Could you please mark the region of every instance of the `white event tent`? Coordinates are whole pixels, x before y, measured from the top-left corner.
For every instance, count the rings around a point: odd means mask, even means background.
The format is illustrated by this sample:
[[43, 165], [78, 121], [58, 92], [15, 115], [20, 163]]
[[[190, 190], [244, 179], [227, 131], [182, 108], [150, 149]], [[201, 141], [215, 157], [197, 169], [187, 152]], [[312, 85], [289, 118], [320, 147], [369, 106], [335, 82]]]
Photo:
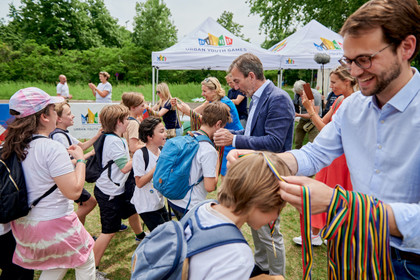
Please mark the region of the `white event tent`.
[[[338, 60], [343, 56], [342, 44], [343, 40], [342, 36], [329, 29], [315, 20], [311, 20], [309, 23], [285, 39], [271, 47], [269, 50], [279, 56], [281, 60], [279, 69], [320, 69], [320, 64], [317, 64], [314, 60], [315, 54], [320, 53], [328, 54], [330, 57], [330, 62], [324, 65], [324, 69], [332, 69], [338, 66], [339, 64]], [[281, 76], [278, 81], [281, 81]]]
[[227, 70], [233, 60], [240, 55], [247, 52], [252, 53], [259, 57], [265, 70], [276, 70], [280, 69], [280, 57], [274, 53], [245, 41], [234, 35], [210, 17], [176, 44], [162, 51], [152, 52], [152, 64], [153, 94], [155, 91], [155, 83], [158, 77], [158, 70], [198, 70], [202, 69], [221, 70]]

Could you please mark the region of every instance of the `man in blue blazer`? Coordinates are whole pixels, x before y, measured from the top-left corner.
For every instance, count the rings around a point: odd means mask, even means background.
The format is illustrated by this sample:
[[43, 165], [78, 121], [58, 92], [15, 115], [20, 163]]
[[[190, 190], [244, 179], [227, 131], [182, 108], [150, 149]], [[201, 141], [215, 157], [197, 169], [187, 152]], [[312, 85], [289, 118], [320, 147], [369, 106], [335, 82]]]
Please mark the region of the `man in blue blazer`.
[[[264, 76], [262, 64], [258, 57], [249, 53], [240, 56], [234, 60], [228, 70], [232, 75], [233, 81], [246, 96], [252, 98], [247, 124], [244, 130], [236, 131], [230, 131], [226, 129], [219, 129], [214, 135], [214, 141], [217, 146], [225, 146], [232, 145], [238, 149], [243, 149], [262, 150], [274, 152], [282, 152], [292, 149], [295, 110], [291, 99], [286, 92], [276, 87], [270, 80], [266, 80]], [[282, 236], [279, 230], [279, 217], [274, 224], [275, 229], [272, 238], [270, 228], [267, 224], [257, 231], [252, 230], [255, 247], [255, 259], [256, 265], [251, 276], [255, 276], [262, 273], [285, 276], [285, 250]], [[274, 253], [272, 241], [273, 239], [276, 248]]]

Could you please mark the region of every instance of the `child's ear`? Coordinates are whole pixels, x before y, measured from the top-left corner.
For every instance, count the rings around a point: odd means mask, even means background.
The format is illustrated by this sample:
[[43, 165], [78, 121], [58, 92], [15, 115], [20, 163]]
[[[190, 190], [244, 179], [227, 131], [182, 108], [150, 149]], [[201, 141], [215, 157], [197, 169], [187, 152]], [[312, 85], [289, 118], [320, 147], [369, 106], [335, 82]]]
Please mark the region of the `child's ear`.
[[216, 127], [218, 128], [222, 128], [223, 126], [222, 125], [222, 121], [220, 120], [216, 122]]

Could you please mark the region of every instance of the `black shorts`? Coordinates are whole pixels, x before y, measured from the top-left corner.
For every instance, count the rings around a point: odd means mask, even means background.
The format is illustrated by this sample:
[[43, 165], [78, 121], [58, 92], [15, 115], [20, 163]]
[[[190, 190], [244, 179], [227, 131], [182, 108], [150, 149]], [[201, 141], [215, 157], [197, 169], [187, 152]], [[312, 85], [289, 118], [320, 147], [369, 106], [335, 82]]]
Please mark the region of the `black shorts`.
[[121, 227], [121, 219], [125, 219], [137, 213], [135, 208], [133, 204], [129, 203], [126, 199], [124, 193], [115, 197], [109, 201], [110, 196], [105, 194], [95, 185], [94, 194], [99, 206], [102, 229], [102, 233], [107, 234], [114, 233], [119, 231]]
[[79, 198], [73, 202], [80, 204], [81, 205], [82, 205], [84, 201], [85, 202], [90, 199], [91, 195], [87, 190], [83, 188], [82, 192]]

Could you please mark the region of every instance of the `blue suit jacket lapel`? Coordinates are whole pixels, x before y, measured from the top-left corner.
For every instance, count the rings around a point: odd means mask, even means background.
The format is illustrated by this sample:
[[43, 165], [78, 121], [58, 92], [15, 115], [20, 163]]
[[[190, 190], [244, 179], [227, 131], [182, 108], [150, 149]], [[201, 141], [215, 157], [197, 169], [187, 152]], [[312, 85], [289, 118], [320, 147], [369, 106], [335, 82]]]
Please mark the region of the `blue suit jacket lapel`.
[[272, 84], [270, 83], [269, 83], [264, 90], [259, 100], [256, 108], [254, 112], [254, 115], [252, 121], [251, 128], [251, 132], [250, 134], [251, 136], [257, 122], [258, 116], [259, 118], [259, 113], [262, 107], [265, 106], [265, 102], [266, 103], [268, 98], [268, 94], [271, 92], [271, 88]]

